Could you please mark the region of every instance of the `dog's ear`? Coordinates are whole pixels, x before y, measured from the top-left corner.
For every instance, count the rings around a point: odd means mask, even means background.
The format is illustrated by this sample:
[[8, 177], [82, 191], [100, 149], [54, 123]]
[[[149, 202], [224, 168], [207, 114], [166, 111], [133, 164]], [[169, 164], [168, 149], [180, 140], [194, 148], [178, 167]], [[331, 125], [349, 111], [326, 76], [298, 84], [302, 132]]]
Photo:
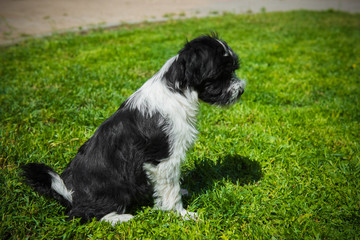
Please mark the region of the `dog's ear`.
[[176, 91], [181, 92], [189, 87], [195, 87], [199, 85], [201, 81], [202, 76], [201, 75], [201, 65], [202, 63], [200, 54], [195, 51], [183, 51], [179, 53], [178, 58], [176, 59], [165, 74], [166, 81], [169, 88]]
[[165, 77], [167, 86], [172, 90], [177, 92], [181, 92], [186, 86], [185, 77], [185, 66], [184, 62], [180, 59], [178, 58], [173, 62], [164, 76]]
[[209, 78], [207, 75], [213, 72], [215, 66], [213, 61], [211, 61], [210, 53], [209, 49], [188, 47], [180, 51], [177, 58], [169, 68], [165, 74], [166, 82], [170, 89], [180, 92], [190, 87], [196, 89], [203, 83], [203, 80]]
[[184, 70], [184, 82], [188, 86], [196, 89], [203, 83], [204, 79], [208, 78], [210, 76], [206, 76], [211, 72], [211, 70], [214, 66], [209, 55], [209, 51], [206, 49], [200, 48], [190, 48], [183, 52], [179, 56], [179, 60], [181, 59]]
[[197, 86], [201, 83], [202, 77], [201, 75], [202, 71], [202, 66], [203, 62], [201, 58], [201, 52], [195, 49], [196, 50], [186, 52], [182, 55], [183, 59], [184, 71], [185, 69], [184, 76], [185, 82], [190, 86], [196, 87]]

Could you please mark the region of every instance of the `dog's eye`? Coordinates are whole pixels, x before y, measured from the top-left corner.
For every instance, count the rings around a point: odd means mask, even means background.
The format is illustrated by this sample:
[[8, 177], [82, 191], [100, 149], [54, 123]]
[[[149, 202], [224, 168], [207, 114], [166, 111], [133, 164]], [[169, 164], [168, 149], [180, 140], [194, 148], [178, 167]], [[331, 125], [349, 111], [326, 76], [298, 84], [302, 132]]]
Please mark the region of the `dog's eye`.
[[239, 61], [236, 55], [234, 56], [229, 56], [225, 57], [226, 61], [225, 59], [225, 68], [231, 70], [229, 71], [234, 71], [238, 69], [239, 69], [240, 66]]
[[229, 63], [226, 65], [226, 69], [229, 69], [227, 70], [233, 72], [239, 69], [239, 63], [236, 61]]
[[238, 59], [236, 58], [235, 58], [233, 63], [233, 67], [234, 71], [240, 68], [240, 64]]

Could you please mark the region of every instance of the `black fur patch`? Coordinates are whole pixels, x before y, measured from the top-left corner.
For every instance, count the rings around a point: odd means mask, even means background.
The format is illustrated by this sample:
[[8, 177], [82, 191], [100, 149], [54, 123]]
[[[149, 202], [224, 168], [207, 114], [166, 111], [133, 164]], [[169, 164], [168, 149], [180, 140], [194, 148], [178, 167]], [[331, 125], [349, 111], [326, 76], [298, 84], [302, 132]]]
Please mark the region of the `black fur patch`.
[[46, 195], [44, 196], [52, 197], [59, 201], [59, 202], [68, 209], [71, 205], [71, 203], [64, 198], [64, 197], [60, 195], [51, 188], [52, 180], [52, 176], [48, 173], [51, 172], [57, 175], [57, 173], [50, 167], [44, 164], [34, 163], [30, 163], [21, 167], [22, 171], [23, 169], [22, 175], [25, 179], [25, 181], [28, 185], [32, 187], [41, 194]]
[[73, 160], [65, 171], [61, 175], [68, 189], [74, 190], [73, 197], [73, 206], [70, 212], [68, 213], [70, 217], [80, 217], [86, 219], [90, 219], [94, 217], [98, 219], [111, 212], [115, 211], [119, 213], [124, 213], [127, 209], [132, 207], [144, 199], [152, 196], [152, 190], [143, 167], [144, 163], [158, 164], [161, 160], [169, 156], [169, 150], [168, 137], [163, 130], [166, 124], [158, 124], [164, 121], [160, 114], [155, 114], [151, 117], [144, 117], [140, 112], [121, 107], [117, 112], [104, 122], [100, 126], [91, 138], [81, 147]]
[[46, 195], [51, 196], [51, 176], [49, 175], [49, 171], [53, 172], [52, 168], [44, 164], [34, 163], [30, 163], [20, 167], [23, 171], [21, 176], [25, 177], [25, 182], [30, 186], [40, 193]]

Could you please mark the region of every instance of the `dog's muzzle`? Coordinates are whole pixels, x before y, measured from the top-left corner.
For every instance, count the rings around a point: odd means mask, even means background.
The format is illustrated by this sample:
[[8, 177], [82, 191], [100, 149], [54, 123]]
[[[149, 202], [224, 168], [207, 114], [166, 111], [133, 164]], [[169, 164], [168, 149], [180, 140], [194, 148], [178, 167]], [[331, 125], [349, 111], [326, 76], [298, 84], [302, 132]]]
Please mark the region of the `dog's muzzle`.
[[230, 95], [231, 95], [229, 100], [229, 104], [231, 104], [235, 102], [235, 101], [239, 99], [244, 92], [246, 84], [247, 83], [243, 80], [239, 79], [235, 77], [233, 78], [232, 79], [231, 84], [229, 88]]

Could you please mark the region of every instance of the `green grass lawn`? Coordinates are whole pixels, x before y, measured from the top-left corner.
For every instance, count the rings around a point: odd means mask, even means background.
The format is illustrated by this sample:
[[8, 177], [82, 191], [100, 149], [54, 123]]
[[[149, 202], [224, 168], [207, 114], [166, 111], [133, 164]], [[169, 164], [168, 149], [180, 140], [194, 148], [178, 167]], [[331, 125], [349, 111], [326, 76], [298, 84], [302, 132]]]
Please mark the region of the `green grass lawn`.
[[[99, 30], [84, 34], [68, 34], [24, 42], [15, 46], [0, 49], [0, 120], [0, 238], [91, 239], [131, 238], [144, 239], [249, 239], [360, 239], [360, 15], [332, 11], [324, 12], [295, 11], [297, 12], [238, 15], [229, 14], [203, 19], [173, 20], [163, 23], [146, 23], [109, 30]], [[189, 211], [197, 211], [200, 215], [200, 221], [184, 221], [172, 213], [160, 212], [147, 207], [139, 209], [134, 220], [113, 227], [109, 224], [94, 221], [81, 225], [78, 220], [65, 221], [64, 209], [54, 200], [40, 196], [22, 182], [19, 166], [29, 162], [42, 162], [61, 172], [75, 155], [78, 149], [104, 120], [110, 116], [126, 98], [138, 88], [184, 45], [185, 39], [191, 39], [215, 30], [238, 54], [242, 61], [238, 76], [247, 80], [248, 86], [240, 102], [228, 108], [222, 108], [201, 104], [198, 123], [199, 136], [183, 167], [183, 186], [192, 194], [183, 200]]]

